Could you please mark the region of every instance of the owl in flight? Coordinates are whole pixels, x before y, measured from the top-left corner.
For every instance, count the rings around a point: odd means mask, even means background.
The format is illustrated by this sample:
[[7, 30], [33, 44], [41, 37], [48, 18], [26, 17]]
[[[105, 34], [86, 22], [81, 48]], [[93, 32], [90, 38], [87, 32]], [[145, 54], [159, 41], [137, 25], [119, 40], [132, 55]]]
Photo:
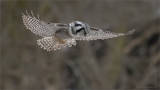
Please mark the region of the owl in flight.
[[88, 40], [86, 41], [92, 40], [103, 39], [107, 39], [116, 37], [126, 35], [132, 34], [135, 30], [134, 29], [126, 33], [116, 33], [108, 31], [102, 31], [101, 29], [93, 27], [91, 27], [86, 23], [85, 23], [78, 21], [74, 21], [68, 24], [58, 23], [52, 23], [41, 21], [39, 18], [39, 16], [36, 18], [31, 11], [31, 16], [26, 10], [26, 14], [23, 14], [22, 12], [22, 16], [23, 22], [26, 28], [30, 30], [37, 35], [41, 36], [42, 38], [38, 40], [37, 39], [37, 44], [41, 46], [41, 48], [42, 48], [48, 51], [60, 49], [66, 47], [66, 46], [71, 47], [72, 45], [76, 45], [76, 40]]

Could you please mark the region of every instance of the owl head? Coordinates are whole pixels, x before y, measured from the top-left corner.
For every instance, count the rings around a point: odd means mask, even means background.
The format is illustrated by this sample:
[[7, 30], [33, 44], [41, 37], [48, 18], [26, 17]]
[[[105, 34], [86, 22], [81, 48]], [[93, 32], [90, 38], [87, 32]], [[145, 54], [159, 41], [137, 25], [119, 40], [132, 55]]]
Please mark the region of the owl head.
[[70, 23], [69, 24], [69, 25], [71, 29], [72, 34], [75, 36], [86, 36], [89, 32], [90, 28], [88, 24], [78, 21], [74, 21]]

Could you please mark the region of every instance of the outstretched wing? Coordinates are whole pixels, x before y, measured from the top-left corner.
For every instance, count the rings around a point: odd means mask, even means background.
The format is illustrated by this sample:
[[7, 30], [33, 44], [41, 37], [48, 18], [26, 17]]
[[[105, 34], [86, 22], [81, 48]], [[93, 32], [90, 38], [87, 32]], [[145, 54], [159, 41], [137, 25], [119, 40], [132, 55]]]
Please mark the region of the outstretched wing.
[[63, 43], [57, 39], [57, 38], [53, 36], [54, 37], [45, 37], [41, 39], [37, 40], [37, 44], [41, 46], [41, 48], [43, 48], [45, 50], [50, 51], [54, 49], [55, 50], [63, 48], [67, 46], [70, 47], [73, 45], [76, 45], [76, 43], [75, 39], [68, 39], [64, 40], [64, 42]]
[[84, 36], [80, 37], [76, 37], [76, 40], [91, 40], [104, 39], [114, 38], [120, 36], [132, 34], [135, 30], [134, 29], [126, 33], [118, 33], [107, 31], [103, 31], [100, 29], [91, 27], [90, 29], [92, 30], [89, 31], [89, 35], [88, 33], [86, 37]]
[[68, 27], [68, 25], [67, 24], [55, 23], [48, 23], [40, 20], [38, 16], [38, 18], [34, 17], [33, 13], [31, 11], [31, 15], [28, 14], [26, 10], [26, 15], [22, 13], [22, 17], [23, 21], [24, 24], [27, 29], [31, 30], [31, 32], [35, 33], [37, 36], [37, 34], [43, 37], [46, 37], [51, 36], [60, 28], [64, 27]]

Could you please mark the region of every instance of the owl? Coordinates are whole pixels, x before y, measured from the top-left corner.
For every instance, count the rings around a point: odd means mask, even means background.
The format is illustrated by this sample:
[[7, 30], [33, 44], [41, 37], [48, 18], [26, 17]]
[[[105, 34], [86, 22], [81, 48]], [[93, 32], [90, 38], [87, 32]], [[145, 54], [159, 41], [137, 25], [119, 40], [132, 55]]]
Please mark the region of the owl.
[[37, 40], [37, 44], [41, 46], [41, 48], [42, 48], [48, 51], [60, 49], [68, 46], [69, 47], [76, 45], [76, 40], [88, 40], [86, 41], [95, 40], [102, 39], [102, 40], [106, 39], [113, 38], [120, 36], [128, 35], [133, 33], [135, 31], [134, 29], [126, 33], [116, 33], [108, 31], [102, 31], [101, 29], [93, 27], [91, 27], [86, 23], [85, 23], [78, 21], [74, 21], [70, 23], [66, 24], [60, 23], [55, 23], [45, 22], [39, 19], [39, 16], [36, 18], [31, 10], [31, 14], [28, 14], [27, 10], [25, 15], [22, 12], [22, 16], [23, 22], [26, 28], [37, 35], [41, 36], [42, 38]]

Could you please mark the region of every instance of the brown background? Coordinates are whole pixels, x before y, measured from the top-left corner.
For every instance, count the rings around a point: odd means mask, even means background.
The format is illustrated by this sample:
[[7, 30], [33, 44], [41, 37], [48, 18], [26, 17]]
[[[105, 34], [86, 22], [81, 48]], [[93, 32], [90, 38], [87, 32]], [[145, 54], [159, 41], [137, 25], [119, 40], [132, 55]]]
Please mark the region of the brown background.
[[[159, 50], [160, 22], [160, 1], [156, 0], [106, 0], [82, 1], [78, 0], [72, 1], [74, 0], [65, 1], [67, 0], [39, 1], [29, 1], [25, 0], [19, 1], [13, 1], [10, 0], [6, 1], [0, 1], [0, 26], [1, 24], [0, 32], [1, 36], [0, 43], [1, 47], [0, 72], [1, 77], [0, 80], [0, 85], [1, 89], [6, 90], [61, 90], [66, 89], [77, 90], [102, 90], [119, 89], [126, 90], [130, 89], [141, 90], [147, 90], [158, 89], [160, 84], [160, 54]], [[88, 23], [91, 27], [92, 26], [115, 32], [126, 32], [131, 29], [135, 28], [136, 31], [133, 35], [120, 37], [112, 39], [105, 40], [89, 41], [78, 41], [76, 46], [55, 51], [48, 52], [43, 50], [36, 44], [36, 40], [41, 37], [35, 35], [25, 28], [22, 22], [22, 14], [20, 13], [25, 13], [26, 9], [29, 13], [32, 9], [35, 14], [39, 14], [41, 20], [52, 22], [68, 23], [77, 20]]]

